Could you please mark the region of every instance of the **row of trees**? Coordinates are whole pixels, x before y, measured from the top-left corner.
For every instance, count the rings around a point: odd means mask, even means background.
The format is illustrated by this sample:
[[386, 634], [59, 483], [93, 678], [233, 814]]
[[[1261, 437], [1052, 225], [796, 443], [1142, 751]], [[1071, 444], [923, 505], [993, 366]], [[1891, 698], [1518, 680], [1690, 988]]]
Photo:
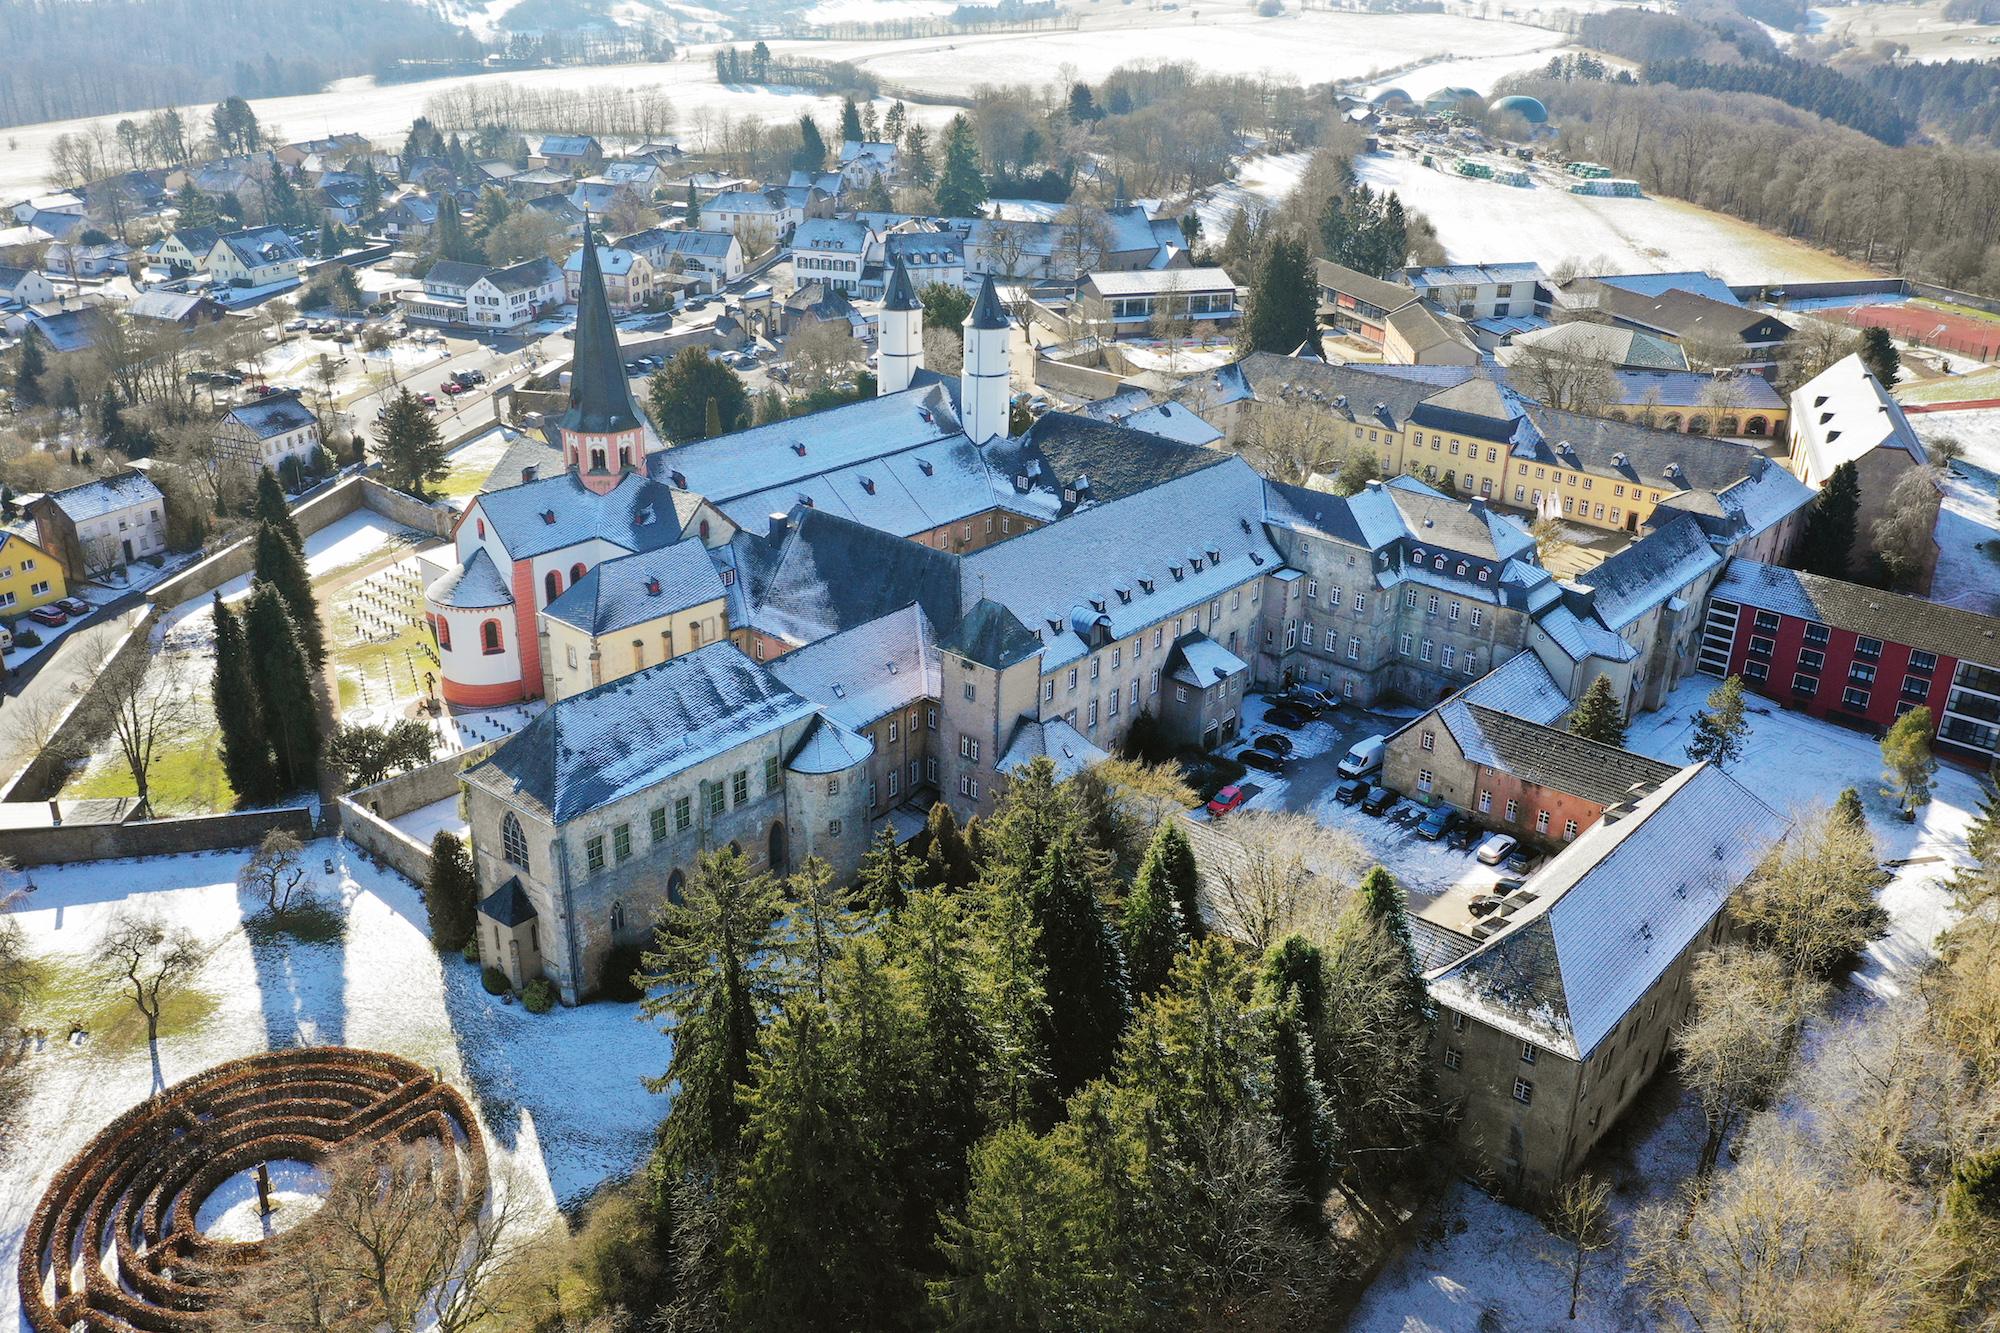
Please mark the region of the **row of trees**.
[[[567, 1328], [604, 1314], [689, 1328], [1157, 1328], [1309, 1318], [1344, 1269], [1326, 1217], [1330, 1205], [1379, 1239], [1381, 1204], [1438, 1124], [1426, 1071], [1430, 1015], [1394, 882], [1377, 869], [1355, 890], [1301, 882], [1281, 836], [1246, 857], [1271, 869], [1266, 916], [1242, 871], [1224, 896], [1261, 954], [1207, 933], [1193, 853], [1173, 814], [1189, 797], [1176, 780], [1127, 764], [1061, 781], [1041, 759], [1016, 776], [993, 819], [959, 827], [944, 802], [908, 847], [886, 834], [869, 850], [850, 895], [814, 860], [783, 881], [754, 873], [731, 851], [704, 857], [677, 904], [663, 904], [654, 947], [639, 966], [646, 1008], [675, 1038], [671, 1063], [655, 1083], [676, 1093], [643, 1185], [598, 1201], [559, 1284]], [[1314, 940], [1284, 932], [1299, 901], [1333, 903]]]
[[325, 659], [323, 632], [300, 537], [276, 477], [266, 469], [258, 478], [255, 565], [250, 600], [241, 618], [216, 593], [212, 606], [216, 638], [211, 700], [221, 732], [221, 762], [240, 803], [264, 804], [285, 793], [317, 786], [322, 738], [316, 677]]

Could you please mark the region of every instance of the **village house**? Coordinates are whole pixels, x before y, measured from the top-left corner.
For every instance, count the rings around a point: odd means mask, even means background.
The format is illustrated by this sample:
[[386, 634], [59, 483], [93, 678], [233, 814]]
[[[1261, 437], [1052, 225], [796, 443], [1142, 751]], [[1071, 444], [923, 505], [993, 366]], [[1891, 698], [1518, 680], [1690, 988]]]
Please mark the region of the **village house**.
[[[1913, 472], [1928, 472], [1931, 460], [1901, 407], [1856, 354], [1850, 354], [1800, 386], [1791, 396], [1791, 437], [1787, 466], [1808, 486], [1820, 491], [1840, 465], [1853, 463], [1860, 492], [1854, 542], [1849, 554], [1850, 569], [1865, 570], [1874, 561], [1873, 525], [1886, 513], [1896, 486]], [[1932, 542], [1925, 567], [1915, 581], [1919, 589], [1927, 589], [1936, 565], [1936, 547]], [[1943, 498], [1934, 488], [1930, 506], [1933, 514]]]
[[218, 459], [254, 472], [267, 468], [283, 477], [285, 462], [290, 461], [294, 467], [310, 471], [318, 461], [321, 441], [317, 416], [301, 402], [299, 390], [284, 390], [229, 409], [217, 424], [214, 437]]
[[68, 582], [61, 562], [23, 532], [0, 529], [0, 619], [10, 618], [68, 596]]
[[890, 142], [844, 140], [840, 149], [840, 175], [848, 186], [855, 188], [865, 187], [872, 181], [893, 179], [898, 166], [899, 152], [896, 143]]
[[1544, 277], [1539, 265], [1530, 261], [1507, 263], [1406, 267], [1396, 276], [1417, 298], [1458, 319], [1471, 320], [1547, 314], [1548, 306], [1537, 290]]
[[223, 234], [217, 239], [207, 258], [205, 269], [217, 282], [234, 287], [257, 288], [297, 279], [305, 257], [298, 244], [284, 230], [274, 227], [264, 227]]
[[790, 243], [790, 256], [796, 284], [817, 281], [845, 294], [855, 293], [859, 288], [874, 238], [865, 225], [851, 221], [813, 218], [805, 221], [793, 232]]
[[5, 265], [0, 265], [0, 306], [24, 308], [46, 304], [55, 301], [54, 286], [45, 275], [33, 268]]
[[57, 558], [72, 586], [142, 558], [163, 556], [168, 552], [164, 497], [151, 480], [135, 469], [41, 496], [28, 510], [37, 525], [37, 544]]
[[1230, 325], [1240, 318], [1239, 289], [1228, 273], [1220, 268], [1175, 268], [1132, 272], [1099, 272], [1090, 274], [1079, 287], [1077, 302], [1084, 324], [1107, 336], [1153, 336], [1159, 327], [1178, 327], [1184, 331], [1199, 325]]
[[[597, 245], [596, 259], [610, 308], [620, 314], [629, 313], [647, 304], [655, 295], [655, 268], [643, 254], [615, 246]], [[579, 301], [584, 263], [581, 247], [565, 260], [563, 270], [568, 301]]]
[[553, 702], [730, 637], [725, 584], [715, 563], [699, 541], [682, 541], [652, 550], [605, 560], [591, 567], [542, 610], [539, 622], [544, 696]]
[[535, 154], [546, 167], [580, 174], [589, 171], [604, 159], [603, 147], [596, 138], [588, 135], [546, 135], [541, 139]]
[[650, 228], [616, 241], [616, 247], [641, 255], [650, 263], [657, 274], [681, 272], [697, 278], [704, 289], [713, 295], [741, 275], [744, 268], [743, 248], [738, 238], [727, 230]]
[[56, 241], [44, 252], [43, 265], [48, 271], [72, 277], [101, 277], [125, 272], [131, 259], [137, 252], [124, 242], [116, 240], [87, 243], [79, 241]]
[[176, 274], [187, 274], [206, 270], [209, 258], [221, 236], [219, 229], [211, 227], [178, 228], [164, 236], [147, 249], [156, 262], [163, 264]]

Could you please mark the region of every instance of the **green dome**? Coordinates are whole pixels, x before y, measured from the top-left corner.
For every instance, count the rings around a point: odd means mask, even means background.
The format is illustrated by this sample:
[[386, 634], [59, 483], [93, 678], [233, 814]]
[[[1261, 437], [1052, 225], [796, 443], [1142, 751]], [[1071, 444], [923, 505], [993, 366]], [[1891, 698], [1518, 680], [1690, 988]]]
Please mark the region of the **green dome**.
[[1515, 94], [1502, 98], [1493, 104], [1494, 111], [1510, 111], [1519, 115], [1529, 123], [1538, 125], [1548, 123], [1548, 114], [1546, 108], [1539, 100], [1531, 96]]

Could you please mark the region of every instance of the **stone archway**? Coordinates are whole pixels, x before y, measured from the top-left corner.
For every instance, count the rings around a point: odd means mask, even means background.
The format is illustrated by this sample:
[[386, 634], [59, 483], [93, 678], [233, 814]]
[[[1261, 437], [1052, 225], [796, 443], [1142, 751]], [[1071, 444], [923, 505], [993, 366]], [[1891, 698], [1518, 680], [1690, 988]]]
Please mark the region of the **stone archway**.
[[774, 820], [769, 831], [767, 841], [768, 865], [773, 873], [784, 874], [789, 872], [787, 835], [784, 823], [780, 820]]

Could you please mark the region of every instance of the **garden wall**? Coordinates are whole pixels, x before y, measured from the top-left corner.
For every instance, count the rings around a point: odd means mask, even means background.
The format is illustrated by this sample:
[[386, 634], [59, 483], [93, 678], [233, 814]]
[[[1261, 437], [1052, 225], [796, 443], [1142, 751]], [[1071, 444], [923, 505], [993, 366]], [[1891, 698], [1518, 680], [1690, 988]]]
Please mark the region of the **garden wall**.
[[462, 770], [486, 758], [505, 738], [480, 745], [341, 796], [337, 806], [341, 830], [347, 838], [420, 886], [427, 882], [431, 869], [430, 847], [396, 827], [391, 820], [458, 794]]
[[177, 818], [11, 830], [0, 837], [0, 851], [22, 867], [254, 847], [271, 831], [282, 829], [306, 841], [315, 835], [311, 807], [298, 806], [279, 809], [191, 816]]

